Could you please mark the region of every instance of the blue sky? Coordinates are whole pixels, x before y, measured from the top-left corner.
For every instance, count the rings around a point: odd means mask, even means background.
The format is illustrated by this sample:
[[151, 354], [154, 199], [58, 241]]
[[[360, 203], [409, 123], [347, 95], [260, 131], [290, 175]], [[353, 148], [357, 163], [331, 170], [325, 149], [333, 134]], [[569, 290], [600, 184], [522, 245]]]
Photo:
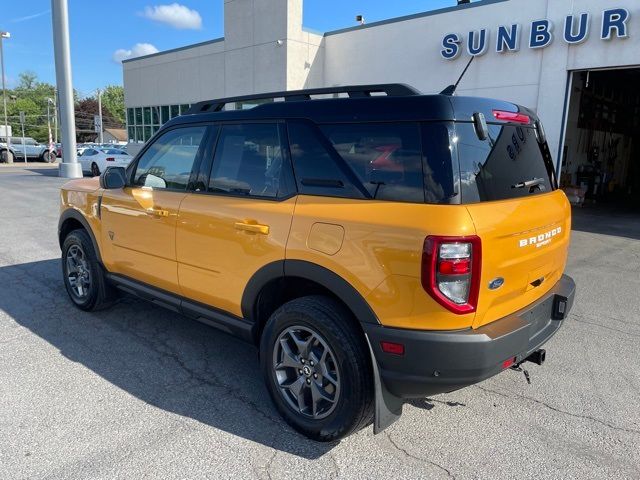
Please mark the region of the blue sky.
[[[158, 6], [173, 4], [175, 0], [69, 0], [71, 35], [71, 49], [74, 87], [84, 96], [91, 95], [94, 90], [106, 84], [122, 84], [122, 67], [114, 59], [114, 55], [120, 59], [136, 52], [152, 52], [154, 47], [160, 51], [217, 38], [223, 36], [223, 0], [177, 0], [180, 7], [167, 10]], [[10, 87], [14, 85], [19, 73], [26, 70], [34, 71], [42, 81], [55, 82], [52, 42], [50, 0], [26, 0], [16, 1], [2, 0], [0, 30], [11, 32], [11, 38], [4, 41], [5, 73]], [[315, 30], [326, 31], [353, 26], [355, 14], [363, 14], [368, 22], [454, 5], [456, 0], [406, 0], [391, 2], [384, 0], [350, 1], [345, 0], [304, 0], [304, 25]]]

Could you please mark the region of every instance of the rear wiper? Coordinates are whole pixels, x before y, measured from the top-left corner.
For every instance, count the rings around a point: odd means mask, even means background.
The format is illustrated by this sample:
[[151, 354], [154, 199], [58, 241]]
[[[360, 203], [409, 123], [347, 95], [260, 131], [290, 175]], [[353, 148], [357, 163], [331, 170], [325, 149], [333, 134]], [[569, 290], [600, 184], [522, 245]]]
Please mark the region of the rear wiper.
[[529, 188], [532, 193], [535, 187], [537, 187], [544, 191], [543, 185], [546, 181], [542, 178], [535, 178], [528, 181], [523, 181], [515, 184], [511, 186], [512, 189]]

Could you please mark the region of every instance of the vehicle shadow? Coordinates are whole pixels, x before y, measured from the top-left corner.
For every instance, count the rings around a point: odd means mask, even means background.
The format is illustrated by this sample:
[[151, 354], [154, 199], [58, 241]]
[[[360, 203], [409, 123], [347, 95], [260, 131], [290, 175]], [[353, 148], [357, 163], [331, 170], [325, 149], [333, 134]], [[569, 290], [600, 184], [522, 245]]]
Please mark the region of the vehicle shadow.
[[586, 206], [581, 208], [574, 207], [572, 210], [572, 230], [627, 238], [640, 240], [640, 214], [631, 210], [622, 210], [607, 206]]
[[321, 443], [310, 441], [289, 428], [272, 405], [263, 383], [255, 348], [222, 332], [133, 297], [125, 296], [109, 309], [92, 313], [82, 312], [72, 306], [62, 284], [59, 259], [0, 267], [0, 284], [13, 287], [0, 290], [0, 308], [18, 323], [54, 346], [67, 358], [83, 365], [110, 383], [147, 403], [164, 410], [196, 420], [215, 428], [276, 449], [308, 459], [316, 459], [331, 450], [337, 443]]
[[30, 168], [28, 168], [24, 169], [26, 170], [33, 173], [44, 176], [57, 177], [59, 176], [59, 170], [60, 169], [48, 167], [50, 168], [41, 168], [34, 167]]

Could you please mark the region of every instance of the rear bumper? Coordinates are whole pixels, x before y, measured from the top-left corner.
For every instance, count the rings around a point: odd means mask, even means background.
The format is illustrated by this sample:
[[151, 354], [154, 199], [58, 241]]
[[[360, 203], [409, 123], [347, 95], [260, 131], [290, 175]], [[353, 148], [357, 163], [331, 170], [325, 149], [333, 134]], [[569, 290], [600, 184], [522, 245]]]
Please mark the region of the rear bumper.
[[[502, 371], [505, 360], [515, 358], [516, 363], [521, 362], [551, 338], [561, 326], [572, 306], [575, 292], [575, 283], [571, 277], [564, 275], [546, 295], [524, 309], [516, 313], [475, 330], [451, 331], [426, 331], [395, 329], [371, 324], [363, 324], [378, 363], [381, 379], [390, 393], [401, 398], [423, 397], [429, 395], [453, 391], [484, 380]], [[405, 348], [405, 355], [399, 356], [382, 352], [380, 344], [381, 340], [403, 344]]]

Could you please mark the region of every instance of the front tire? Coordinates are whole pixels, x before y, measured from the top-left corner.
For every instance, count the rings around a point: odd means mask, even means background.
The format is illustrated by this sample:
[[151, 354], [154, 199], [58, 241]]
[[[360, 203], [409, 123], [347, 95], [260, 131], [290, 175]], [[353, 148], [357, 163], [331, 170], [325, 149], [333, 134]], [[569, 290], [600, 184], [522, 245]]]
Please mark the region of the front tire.
[[94, 161], [91, 166], [91, 172], [92, 176], [100, 176], [100, 170], [97, 164]]
[[1, 163], [14, 163], [15, 159], [14, 153], [8, 150], [2, 150], [2, 152], [0, 152], [0, 157]]
[[351, 313], [338, 301], [324, 296], [309, 296], [293, 300], [280, 307], [269, 319], [262, 335], [260, 352], [262, 369], [269, 393], [277, 409], [287, 423], [299, 432], [314, 440], [329, 441], [341, 439], [370, 424], [373, 418], [374, 398], [373, 376], [369, 352], [363, 334], [354, 323]]
[[108, 284], [103, 271], [99, 263], [89, 235], [83, 230], [73, 230], [65, 239], [62, 248], [62, 269], [64, 285], [70, 298], [76, 307], [85, 311], [93, 311], [102, 309], [111, 305], [113, 297], [113, 288]]

